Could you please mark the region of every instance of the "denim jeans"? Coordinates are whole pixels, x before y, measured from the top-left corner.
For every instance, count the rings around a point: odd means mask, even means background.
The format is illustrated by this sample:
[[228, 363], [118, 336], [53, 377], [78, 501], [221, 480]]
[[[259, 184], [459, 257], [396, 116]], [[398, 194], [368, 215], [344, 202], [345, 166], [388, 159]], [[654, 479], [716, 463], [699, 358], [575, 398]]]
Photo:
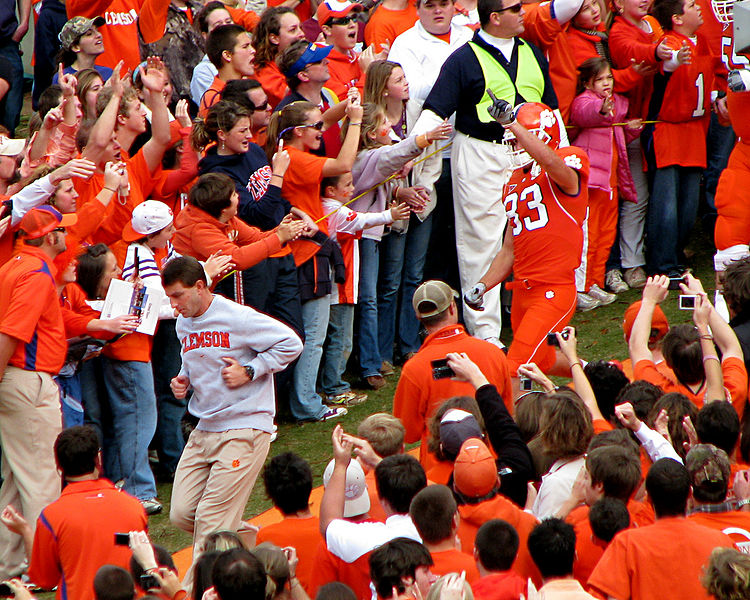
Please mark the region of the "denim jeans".
[[323, 392], [329, 397], [349, 391], [352, 387], [343, 378], [347, 363], [353, 347], [353, 334], [354, 312], [355, 306], [351, 304], [331, 304], [330, 311], [327, 338], [327, 343], [321, 369], [321, 384]]
[[378, 342], [378, 312], [377, 289], [379, 266], [379, 242], [371, 239], [362, 238], [360, 242], [360, 279], [358, 304], [360, 312], [359, 321], [359, 357], [361, 373], [363, 377], [378, 375], [382, 362], [379, 351]]
[[150, 363], [134, 361], [123, 361], [102, 357], [104, 379], [112, 416], [113, 441], [109, 448], [105, 445], [105, 472], [112, 481], [125, 480], [124, 490], [140, 500], [146, 500], [156, 497], [155, 480], [148, 461], [148, 448], [156, 429], [157, 414], [152, 369]]
[[60, 399], [63, 422], [63, 429], [84, 424], [84, 416], [83, 407], [81, 403], [81, 386], [78, 372], [71, 375], [58, 375], [55, 380], [60, 390]]
[[[96, 357], [82, 363], [78, 374], [81, 388], [81, 400], [84, 411], [84, 424], [92, 426], [97, 432], [101, 446], [104, 447], [105, 431], [105, 424], [109, 422], [109, 409], [106, 399], [107, 395], [103, 377], [102, 357]], [[110, 430], [106, 437], [112, 435]]]
[[32, 108], [37, 111], [39, 97], [44, 90], [51, 85], [53, 76], [56, 71], [56, 64], [54, 59], [59, 50], [61, 45], [58, 35], [67, 21], [65, 6], [58, 0], [43, 0], [38, 19], [34, 28], [34, 82], [32, 94]]
[[703, 223], [705, 231], [710, 234], [713, 242], [713, 231], [717, 215], [714, 199], [719, 178], [728, 161], [729, 156], [735, 144], [735, 135], [731, 126], [723, 126], [719, 124], [717, 113], [712, 112], [707, 137], [707, 166], [704, 172], [704, 189], [706, 202], [708, 209], [703, 218]]
[[11, 74], [10, 88], [2, 101], [3, 113], [1, 116], [3, 125], [9, 129], [11, 137], [14, 137], [14, 132], [20, 121], [20, 117], [23, 103], [24, 71], [20, 53], [20, 45], [10, 40], [0, 45], [0, 56], [10, 62]]
[[652, 193], [649, 202], [647, 221], [647, 269], [650, 274], [665, 274], [677, 270], [680, 264], [680, 255], [695, 222], [698, 209], [701, 168], [670, 166], [656, 169], [654, 176]]
[[322, 417], [327, 409], [323, 404], [319, 395], [316, 391], [317, 378], [329, 321], [330, 301], [330, 294], [326, 296], [309, 300], [302, 304], [302, 318], [304, 326], [305, 339], [303, 349], [295, 368], [293, 379], [293, 389], [290, 395], [290, 407], [292, 414], [297, 421], [306, 420], [316, 420]]
[[157, 423], [154, 441], [161, 465], [168, 473], [174, 473], [184, 446], [181, 422], [187, 408], [187, 399], [175, 399], [170, 386], [171, 379], [179, 374], [181, 366], [181, 347], [175, 331], [175, 319], [161, 320], [153, 338], [152, 366], [157, 406]]
[[378, 329], [379, 351], [382, 360], [393, 362], [394, 347], [394, 339], [398, 338], [398, 354], [402, 356], [410, 352], [416, 352], [420, 346], [419, 332], [420, 324], [416, 317], [412, 305], [412, 298], [415, 290], [422, 280], [424, 265], [430, 238], [432, 214], [423, 222], [412, 214], [407, 233], [403, 234], [392, 231], [381, 241], [380, 274], [378, 286]]

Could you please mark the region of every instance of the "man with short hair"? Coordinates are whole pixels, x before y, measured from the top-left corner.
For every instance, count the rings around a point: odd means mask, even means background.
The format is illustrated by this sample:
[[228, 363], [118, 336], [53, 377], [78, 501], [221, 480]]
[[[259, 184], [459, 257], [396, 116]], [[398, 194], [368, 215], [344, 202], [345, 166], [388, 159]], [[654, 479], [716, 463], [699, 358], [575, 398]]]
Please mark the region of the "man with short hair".
[[235, 548], [223, 552], [216, 560], [211, 572], [211, 580], [219, 600], [264, 600], [267, 578], [264, 566], [254, 555], [244, 548]]
[[205, 117], [210, 107], [219, 101], [221, 92], [228, 81], [253, 76], [255, 72], [253, 60], [255, 56], [255, 50], [252, 45], [250, 37], [242, 26], [234, 24], [220, 25], [209, 34], [206, 44], [206, 53], [210, 61], [217, 68], [217, 73], [211, 85], [202, 96], [199, 106], [199, 116]]
[[310, 512], [310, 497], [313, 481], [311, 468], [308, 462], [294, 453], [286, 452], [272, 458], [263, 470], [262, 476], [267, 496], [271, 499], [274, 505], [283, 515], [282, 521], [262, 527], [257, 536], [257, 544], [267, 541], [281, 547], [294, 547], [297, 552], [298, 563], [296, 575], [307, 592], [311, 593], [310, 581], [312, 576], [315, 554], [320, 540], [319, 519]]
[[666, 589], [673, 598], [705, 598], [706, 594], [700, 582], [701, 570], [716, 546], [733, 547], [732, 539], [722, 533], [697, 524], [685, 518], [691, 487], [689, 474], [685, 467], [673, 459], [663, 458], [653, 464], [646, 478], [646, 489], [656, 515], [656, 522], [648, 526], [625, 530], [616, 535], [604, 553], [589, 579], [589, 586], [606, 597], [637, 600], [662, 600]]
[[544, 584], [539, 591], [540, 597], [550, 600], [595, 600], [594, 596], [586, 593], [580, 583], [574, 579], [572, 574], [576, 543], [576, 535], [572, 526], [557, 518], [549, 518], [542, 521], [530, 534], [528, 540], [529, 551], [542, 576]]
[[436, 464], [436, 459], [427, 452], [427, 422], [443, 401], [454, 396], [474, 395], [474, 388], [469, 382], [455, 380], [449, 376], [436, 378], [432, 366], [433, 361], [445, 359], [449, 352], [466, 353], [498, 391], [507, 407], [512, 410], [512, 393], [509, 368], [504, 352], [492, 343], [470, 336], [459, 322], [456, 303], [457, 293], [444, 282], [433, 280], [421, 284], [414, 293], [412, 304], [418, 318], [429, 334], [418, 351], [403, 367], [394, 398], [393, 413], [406, 427], [405, 442], [412, 443], [421, 440], [420, 461], [426, 470]]
[[526, 580], [511, 569], [519, 550], [519, 537], [514, 527], [504, 520], [497, 518], [485, 522], [478, 530], [474, 544], [474, 555], [480, 578], [472, 584], [472, 590], [477, 600], [495, 600], [499, 598], [517, 598], [527, 590]]
[[411, 539], [400, 537], [385, 543], [372, 553], [369, 560], [372, 583], [379, 600], [395, 600], [394, 595], [400, 600], [405, 600], [422, 597], [426, 598], [430, 588], [437, 578], [431, 571], [433, 561], [427, 548], [417, 541]]
[[129, 566], [131, 551], [127, 546], [114, 545], [115, 533], [134, 531], [145, 531], [148, 526], [147, 517], [139, 501], [130, 495], [115, 488], [110, 481], [102, 477], [102, 459], [97, 432], [92, 426], [76, 426], [64, 430], [57, 438], [54, 445], [55, 461], [67, 484], [59, 498], [42, 510], [35, 529], [9, 505], [0, 517], [7, 526], [23, 537], [30, 559], [28, 574], [31, 580], [44, 589], [57, 588], [57, 597], [95, 600], [91, 582], [100, 567], [109, 564], [125, 568]]
[[136, 597], [135, 586], [131, 576], [124, 568], [113, 565], [103, 565], [97, 572], [93, 580], [93, 589], [95, 600], [131, 600]]
[[[19, 223], [20, 252], [0, 268], [0, 445], [2, 449], [2, 487], [0, 491], [0, 508], [15, 504], [25, 519], [35, 527], [40, 511], [59, 496], [60, 481], [54, 460], [53, 443], [62, 426], [59, 390], [53, 378], [63, 366], [67, 349], [65, 330], [55, 279], [56, 269], [52, 260], [66, 249], [65, 228], [78, 222], [75, 214], [63, 215], [50, 206], [31, 209]], [[0, 580], [15, 576], [25, 571], [25, 556], [22, 537], [0, 527]]]
[[301, 353], [302, 343], [296, 333], [287, 326], [268, 316], [211, 293], [202, 266], [193, 257], [180, 257], [169, 262], [162, 273], [164, 291], [179, 314], [176, 324], [176, 332], [182, 347], [182, 367], [179, 375], [172, 380], [171, 386], [176, 398], [184, 398], [189, 388], [194, 391], [187, 408], [199, 420], [186, 445], [176, 471], [172, 493], [170, 517], [172, 523], [193, 535], [194, 564], [202, 550], [205, 536], [219, 529], [236, 530], [257, 477], [268, 453], [275, 411], [275, 400], [272, 374], [284, 368]]
[[385, 56], [376, 57], [371, 51], [364, 53], [357, 53], [354, 49], [357, 44], [360, 20], [357, 15], [364, 9], [361, 4], [352, 2], [335, 0], [326, 0], [319, 4], [316, 13], [316, 18], [327, 44], [331, 46], [331, 50], [328, 56], [330, 77], [326, 85], [339, 99], [345, 98], [350, 88], [356, 87], [363, 98], [365, 76], [368, 66], [377, 58], [385, 58]]
[[473, 557], [460, 549], [457, 545], [457, 534], [460, 518], [456, 502], [450, 489], [446, 485], [429, 485], [419, 492], [411, 502], [409, 513], [418, 531], [434, 562], [432, 572], [439, 576], [454, 572], [466, 571], [466, 581], [471, 584], [480, 577]]

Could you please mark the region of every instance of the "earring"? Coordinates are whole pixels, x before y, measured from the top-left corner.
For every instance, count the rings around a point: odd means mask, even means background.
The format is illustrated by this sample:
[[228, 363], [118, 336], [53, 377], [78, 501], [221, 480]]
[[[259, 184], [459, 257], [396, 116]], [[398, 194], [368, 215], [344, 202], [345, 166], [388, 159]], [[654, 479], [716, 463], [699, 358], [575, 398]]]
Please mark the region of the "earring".
[[386, 97], [388, 96], [388, 92], [387, 91], [383, 93], [383, 96]]
[[221, 151], [224, 151], [225, 149], [225, 144], [223, 140], [221, 143]]

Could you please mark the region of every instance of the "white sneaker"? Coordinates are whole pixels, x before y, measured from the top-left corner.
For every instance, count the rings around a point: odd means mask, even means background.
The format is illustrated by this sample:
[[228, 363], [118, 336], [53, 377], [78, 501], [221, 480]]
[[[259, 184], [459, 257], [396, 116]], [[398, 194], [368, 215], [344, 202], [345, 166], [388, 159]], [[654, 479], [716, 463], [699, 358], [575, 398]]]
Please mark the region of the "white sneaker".
[[577, 309], [583, 312], [591, 310], [601, 306], [601, 302], [597, 299], [592, 297], [587, 294], [582, 292], [578, 292], [577, 297]]
[[601, 289], [598, 285], [593, 284], [587, 293], [591, 297], [600, 301], [601, 305], [607, 305], [613, 303], [617, 298], [616, 294], [609, 293]]
[[629, 287], [633, 289], [644, 288], [647, 281], [647, 275], [644, 269], [640, 266], [626, 269], [624, 276], [624, 280]]
[[613, 270], [607, 271], [605, 275], [605, 287], [615, 294], [623, 293], [629, 289], [628, 285], [623, 279], [623, 275], [620, 270], [614, 268]]

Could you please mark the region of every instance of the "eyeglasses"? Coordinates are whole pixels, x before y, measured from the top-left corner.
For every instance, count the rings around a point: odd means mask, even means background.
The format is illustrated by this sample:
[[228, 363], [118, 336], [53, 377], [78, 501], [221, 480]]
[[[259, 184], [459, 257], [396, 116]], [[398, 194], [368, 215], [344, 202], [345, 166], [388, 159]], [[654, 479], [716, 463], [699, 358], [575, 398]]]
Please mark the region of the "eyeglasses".
[[346, 25], [357, 20], [355, 16], [351, 15], [341, 17], [336, 17], [329, 20], [327, 24], [330, 25]]
[[324, 122], [322, 120], [315, 123], [311, 124], [300, 125], [296, 127], [303, 128], [313, 128], [319, 131], [321, 131], [322, 130], [324, 126]]
[[59, 232], [66, 233], [66, 228], [64, 227], [59, 227], [52, 230], [54, 232]]
[[253, 110], [256, 111], [263, 111], [267, 110], [270, 106], [269, 100], [265, 99], [267, 100], [262, 104], [263, 105], [257, 106], [253, 104]]
[[508, 11], [514, 14], [519, 14], [522, 8], [522, 3], [518, 3], [511, 6], [510, 6], [493, 11], [494, 12], [500, 13]]

